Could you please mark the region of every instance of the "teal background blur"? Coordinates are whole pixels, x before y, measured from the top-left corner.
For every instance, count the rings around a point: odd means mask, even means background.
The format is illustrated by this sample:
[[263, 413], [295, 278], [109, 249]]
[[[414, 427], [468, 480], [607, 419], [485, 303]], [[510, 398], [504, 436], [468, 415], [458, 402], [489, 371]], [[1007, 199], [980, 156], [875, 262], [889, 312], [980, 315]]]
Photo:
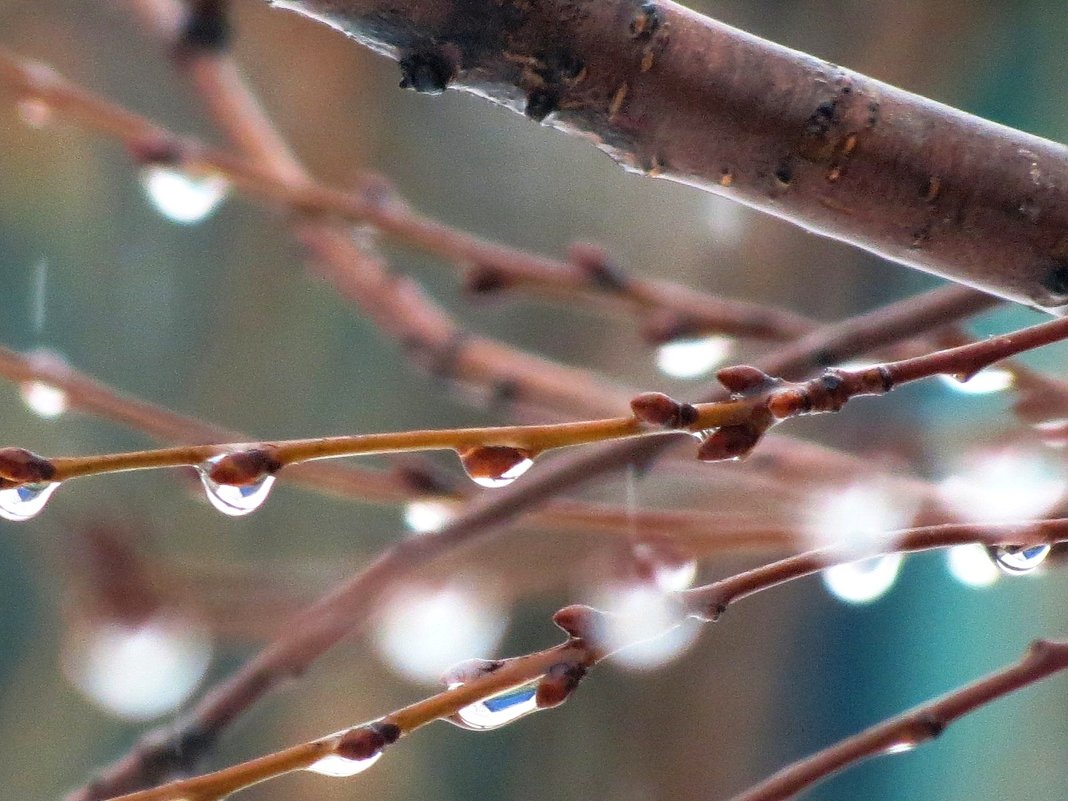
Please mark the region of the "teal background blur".
[[[270, 438], [504, 422], [498, 410], [466, 400], [404, 362], [404, 355], [302, 268], [302, 254], [277, 213], [235, 196], [202, 225], [177, 227], [145, 203], [136, 168], [118, 144], [64, 124], [35, 131], [22, 124], [4, 93], [0, 117], [0, 343], [18, 349], [48, 346], [94, 377], [177, 410]], [[938, 554], [910, 558], [892, 592], [871, 606], [847, 607], [829, 597], [817, 580], [799, 582], [740, 604], [680, 660], [652, 673], [599, 669], [567, 706], [481, 736], [439, 724], [394, 748], [370, 773], [345, 781], [301, 774], [251, 789], [246, 799], [669, 799], [724, 799], [793, 759], [1016, 659], [1034, 636], [1065, 636], [1066, 578], [1058, 570], [976, 591], [952, 582]], [[555, 255], [576, 239], [601, 241], [629, 269], [722, 293], [790, 307], [829, 321], [932, 286], [937, 282], [681, 186], [626, 175], [588, 145], [455, 92], [433, 99], [398, 90], [396, 66], [347, 43], [336, 33], [255, 0], [238, 0], [236, 57], [280, 129], [316, 176], [343, 187], [365, 168], [383, 171], [418, 209], [480, 234]], [[62, 676], [61, 655], [85, 604], [75, 545], [88, 525], [114, 526], [176, 583], [189, 573], [242, 577], [212, 591], [240, 593], [259, 583], [281, 609], [294, 608], [404, 534], [399, 510], [320, 497], [280, 484], [264, 508], [248, 518], [224, 519], [172, 474], [156, 472], [89, 479], [61, 489], [45, 513], [28, 524], [0, 522], [0, 795], [21, 799], [52, 799], [122, 752], [144, 726], [117, 720], [88, 701]], [[1068, 140], [1068, 3], [972, 0], [738, 0], [704, 3], [701, 10], [758, 34], [1049, 138]], [[1068, 684], [1062, 676], [984, 709], [915, 753], [869, 762], [816, 788], [808, 799], [981, 801], [1068, 798]], [[118, 0], [0, 0], [0, 43], [177, 130], [219, 141], [196, 98]], [[415, 276], [471, 329], [638, 386], [684, 394], [694, 385], [658, 376], [652, 354], [628, 323], [518, 298], [483, 305], [462, 296], [452, 270], [411, 251], [387, 246], [395, 270]], [[358, 637], [330, 654], [301, 681], [256, 708], [225, 740], [212, 763], [221, 766], [374, 717], [429, 691], [395, 676]], [[794, 431], [854, 452], [892, 452], [933, 478], [966, 447], [998, 438], [1014, 426], [1007, 398], [965, 398], [933, 384], [848, 409], [838, 418], [797, 426]], [[112, 424], [72, 413], [48, 422], [27, 412], [13, 387], [0, 385], [0, 441], [52, 455], [143, 448], [149, 440]], [[526, 577], [502, 651], [517, 654], [555, 641], [548, 615], [583, 592], [574, 582]], [[264, 613], [219, 630], [211, 677], [226, 675], [278, 626], [278, 617]], [[571, 555], [587, 547], [527, 533], [505, 536], [489, 569], [507, 574], [529, 549]], [[1037, 320], [1030, 312], [1009, 309], [983, 318], [982, 333]], [[641, 495], [670, 505], [673, 491], [654, 475], [641, 484]], [[1061, 375], [1066, 352], [1050, 348], [1029, 363]], [[739, 557], [704, 564], [701, 575], [714, 578], [750, 563]], [[45, 264], [44, 325], [36, 331], [34, 313], [40, 264]], [[596, 497], [624, 502], [624, 483], [612, 478]]]

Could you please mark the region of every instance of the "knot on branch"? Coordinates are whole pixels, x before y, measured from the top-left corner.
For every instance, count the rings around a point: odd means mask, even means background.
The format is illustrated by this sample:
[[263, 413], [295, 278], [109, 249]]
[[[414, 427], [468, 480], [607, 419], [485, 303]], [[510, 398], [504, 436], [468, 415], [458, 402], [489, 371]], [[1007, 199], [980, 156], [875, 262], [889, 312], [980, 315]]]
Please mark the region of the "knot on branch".
[[695, 423], [698, 418], [698, 411], [693, 405], [676, 401], [665, 394], [657, 392], [648, 392], [637, 396], [631, 401], [630, 405], [635, 418], [644, 423], [660, 428], [671, 430], [683, 429]]
[[501, 270], [489, 265], [477, 264], [468, 268], [463, 275], [463, 287], [466, 292], [477, 295], [486, 295], [495, 293], [508, 288], [512, 283], [507, 275]]
[[400, 59], [399, 64], [402, 74], [400, 88], [411, 89], [417, 92], [433, 95], [443, 93], [456, 74], [456, 59], [443, 48], [426, 48], [409, 52]]
[[402, 730], [396, 724], [380, 721], [376, 721], [351, 730], [342, 735], [334, 751], [337, 755], [353, 761], [363, 761], [376, 755], [399, 738]]
[[214, 483], [235, 486], [250, 486], [258, 483], [267, 475], [273, 474], [282, 468], [282, 464], [276, 457], [274, 448], [270, 446], [263, 446], [226, 454], [213, 461], [207, 475]]
[[574, 662], [562, 662], [552, 666], [538, 683], [535, 696], [536, 702], [539, 709], [545, 709], [557, 707], [566, 701], [578, 686], [587, 673], [588, 669], [585, 665]]
[[23, 448], [14, 447], [0, 448], [0, 477], [6, 485], [19, 484], [32, 484], [50, 481], [55, 475], [55, 467], [49, 460]]

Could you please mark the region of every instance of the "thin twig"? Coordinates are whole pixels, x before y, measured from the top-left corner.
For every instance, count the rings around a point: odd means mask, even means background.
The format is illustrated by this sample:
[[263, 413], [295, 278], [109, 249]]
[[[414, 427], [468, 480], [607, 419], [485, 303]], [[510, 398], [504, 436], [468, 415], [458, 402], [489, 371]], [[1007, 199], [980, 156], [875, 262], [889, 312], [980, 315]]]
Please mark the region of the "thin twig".
[[[453, 716], [469, 705], [554, 673], [569, 680], [552, 697], [556, 705], [568, 696], [588, 670], [609, 655], [638, 641], [609, 643], [603, 639], [604, 614], [586, 607], [567, 607], [553, 619], [572, 636], [566, 643], [524, 656], [488, 664], [459, 685], [375, 720], [219, 771], [124, 795], [112, 801], [216, 801], [242, 788], [310, 766], [328, 754], [344, 754], [357, 736], [363, 744], [373, 731], [390, 731], [364, 758], [372, 758], [396, 740], [436, 720]], [[978, 706], [1068, 666], [1068, 643], [1036, 647], [1017, 669], [1005, 671], [919, 710], [914, 716], [895, 720], [859, 736], [855, 741], [801, 763], [772, 780], [772, 786], [790, 791], [757, 788], [765, 794], [744, 795], [746, 801], [782, 799], [853, 762], [904, 742], [914, 746], [938, 732], [914, 724], [930, 711], [943, 726]], [[727, 603], [858, 558], [835, 549], [823, 549], [778, 562], [702, 587], [674, 594], [682, 603], [679, 617], [667, 626], [677, 626], [685, 612], [707, 621], [718, 620]], [[914, 528], [886, 534], [886, 552], [913, 552], [977, 542], [989, 546], [1054, 544], [1068, 538], [1068, 519], [990, 525], [964, 524]], [[709, 603], [717, 603], [714, 615], [709, 613]]]

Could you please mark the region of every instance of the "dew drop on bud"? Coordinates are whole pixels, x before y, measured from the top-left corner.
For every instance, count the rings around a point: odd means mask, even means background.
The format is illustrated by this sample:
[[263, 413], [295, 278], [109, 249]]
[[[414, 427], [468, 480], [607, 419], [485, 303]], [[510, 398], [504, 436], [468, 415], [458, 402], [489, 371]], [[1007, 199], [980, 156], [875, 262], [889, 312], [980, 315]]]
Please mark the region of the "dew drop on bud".
[[227, 455], [223, 454], [210, 459], [203, 465], [196, 467], [204, 486], [208, 500], [219, 511], [231, 516], [242, 516], [250, 513], [261, 506], [266, 499], [275, 480], [272, 474], [264, 473], [256, 481], [242, 485], [223, 484], [215, 481], [211, 476], [212, 467]]
[[508, 446], [480, 446], [458, 453], [464, 470], [475, 483], [485, 488], [498, 488], [507, 486], [528, 471], [533, 464], [533, 459], [531, 454], [521, 449]]
[[349, 777], [360, 773], [368, 769], [382, 757], [382, 750], [370, 756], [362, 759], [354, 759], [335, 754], [326, 755], [309, 766], [305, 770], [327, 776], [336, 777]]
[[1043, 544], [1041, 545], [1020, 547], [1016, 546], [1010, 546], [998, 547], [995, 551], [995, 562], [1006, 573], [1016, 575], [1030, 573], [1043, 563], [1051, 549], [1049, 545]]
[[[499, 728], [513, 722], [526, 715], [538, 710], [536, 696], [538, 683], [532, 682], [489, 698], [478, 701], [459, 710], [449, 721], [463, 728], [475, 731], [485, 731]], [[459, 684], [451, 684], [450, 689], [462, 686]]]
[[26, 484], [0, 489], [0, 518], [12, 521], [25, 521], [37, 515], [44, 507], [55, 490], [60, 485], [56, 482], [43, 482]]
[[143, 168], [141, 178], [143, 189], [154, 208], [164, 217], [172, 222], [189, 225], [199, 223], [211, 215], [220, 205], [228, 193], [229, 183], [218, 175], [193, 176], [174, 168], [157, 164], [152, 164]]

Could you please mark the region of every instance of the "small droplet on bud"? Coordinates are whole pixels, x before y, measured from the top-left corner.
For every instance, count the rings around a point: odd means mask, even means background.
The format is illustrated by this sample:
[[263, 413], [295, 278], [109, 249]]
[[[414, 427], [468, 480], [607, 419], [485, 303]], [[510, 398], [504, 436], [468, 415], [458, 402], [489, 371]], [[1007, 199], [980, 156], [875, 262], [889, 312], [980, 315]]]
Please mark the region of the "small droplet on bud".
[[521, 449], [508, 446], [478, 446], [458, 453], [463, 469], [475, 483], [486, 488], [498, 488], [507, 486], [528, 471], [533, 464], [533, 455]]
[[669, 429], [676, 429], [686, 427], [695, 423], [698, 417], [698, 411], [693, 405], [676, 401], [665, 394], [657, 392], [647, 392], [639, 395], [633, 399], [630, 404], [632, 412], [637, 419], [647, 424]]
[[538, 683], [535, 696], [536, 705], [540, 709], [548, 709], [561, 705], [572, 694], [586, 674], [587, 670], [586, 666], [574, 663], [559, 663], [552, 666], [543, 678]]
[[994, 554], [995, 562], [1005, 573], [1017, 575], [1026, 574], [1032, 572], [1042, 564], [1050, 553], [1051, 547], [1046, 544], [1031, 546], [1003, 546], [996, 549]]
[[23, 448], [14, 447], [0, 448], [0, 478], [13, 483], [24, 483], [29, 484], [47, 482], [55, 475], [55, 468], [49, 460]]
[[763, 435], [764, 430], [751, 424], [741, 424], [722, 427], [703, 437], [702, 443], [699, 447], [697, 457], [700, 461], [709, 462], [732, 460], [739, 460], [747, 456], [758, 443]]
[[717, 380], [728, 390], [733, 393], [744, 393], [765, 388], [775, 381], [772, 378], [758, 368], [747, 365], [736, 365], [720, 369], [716, 374]]

